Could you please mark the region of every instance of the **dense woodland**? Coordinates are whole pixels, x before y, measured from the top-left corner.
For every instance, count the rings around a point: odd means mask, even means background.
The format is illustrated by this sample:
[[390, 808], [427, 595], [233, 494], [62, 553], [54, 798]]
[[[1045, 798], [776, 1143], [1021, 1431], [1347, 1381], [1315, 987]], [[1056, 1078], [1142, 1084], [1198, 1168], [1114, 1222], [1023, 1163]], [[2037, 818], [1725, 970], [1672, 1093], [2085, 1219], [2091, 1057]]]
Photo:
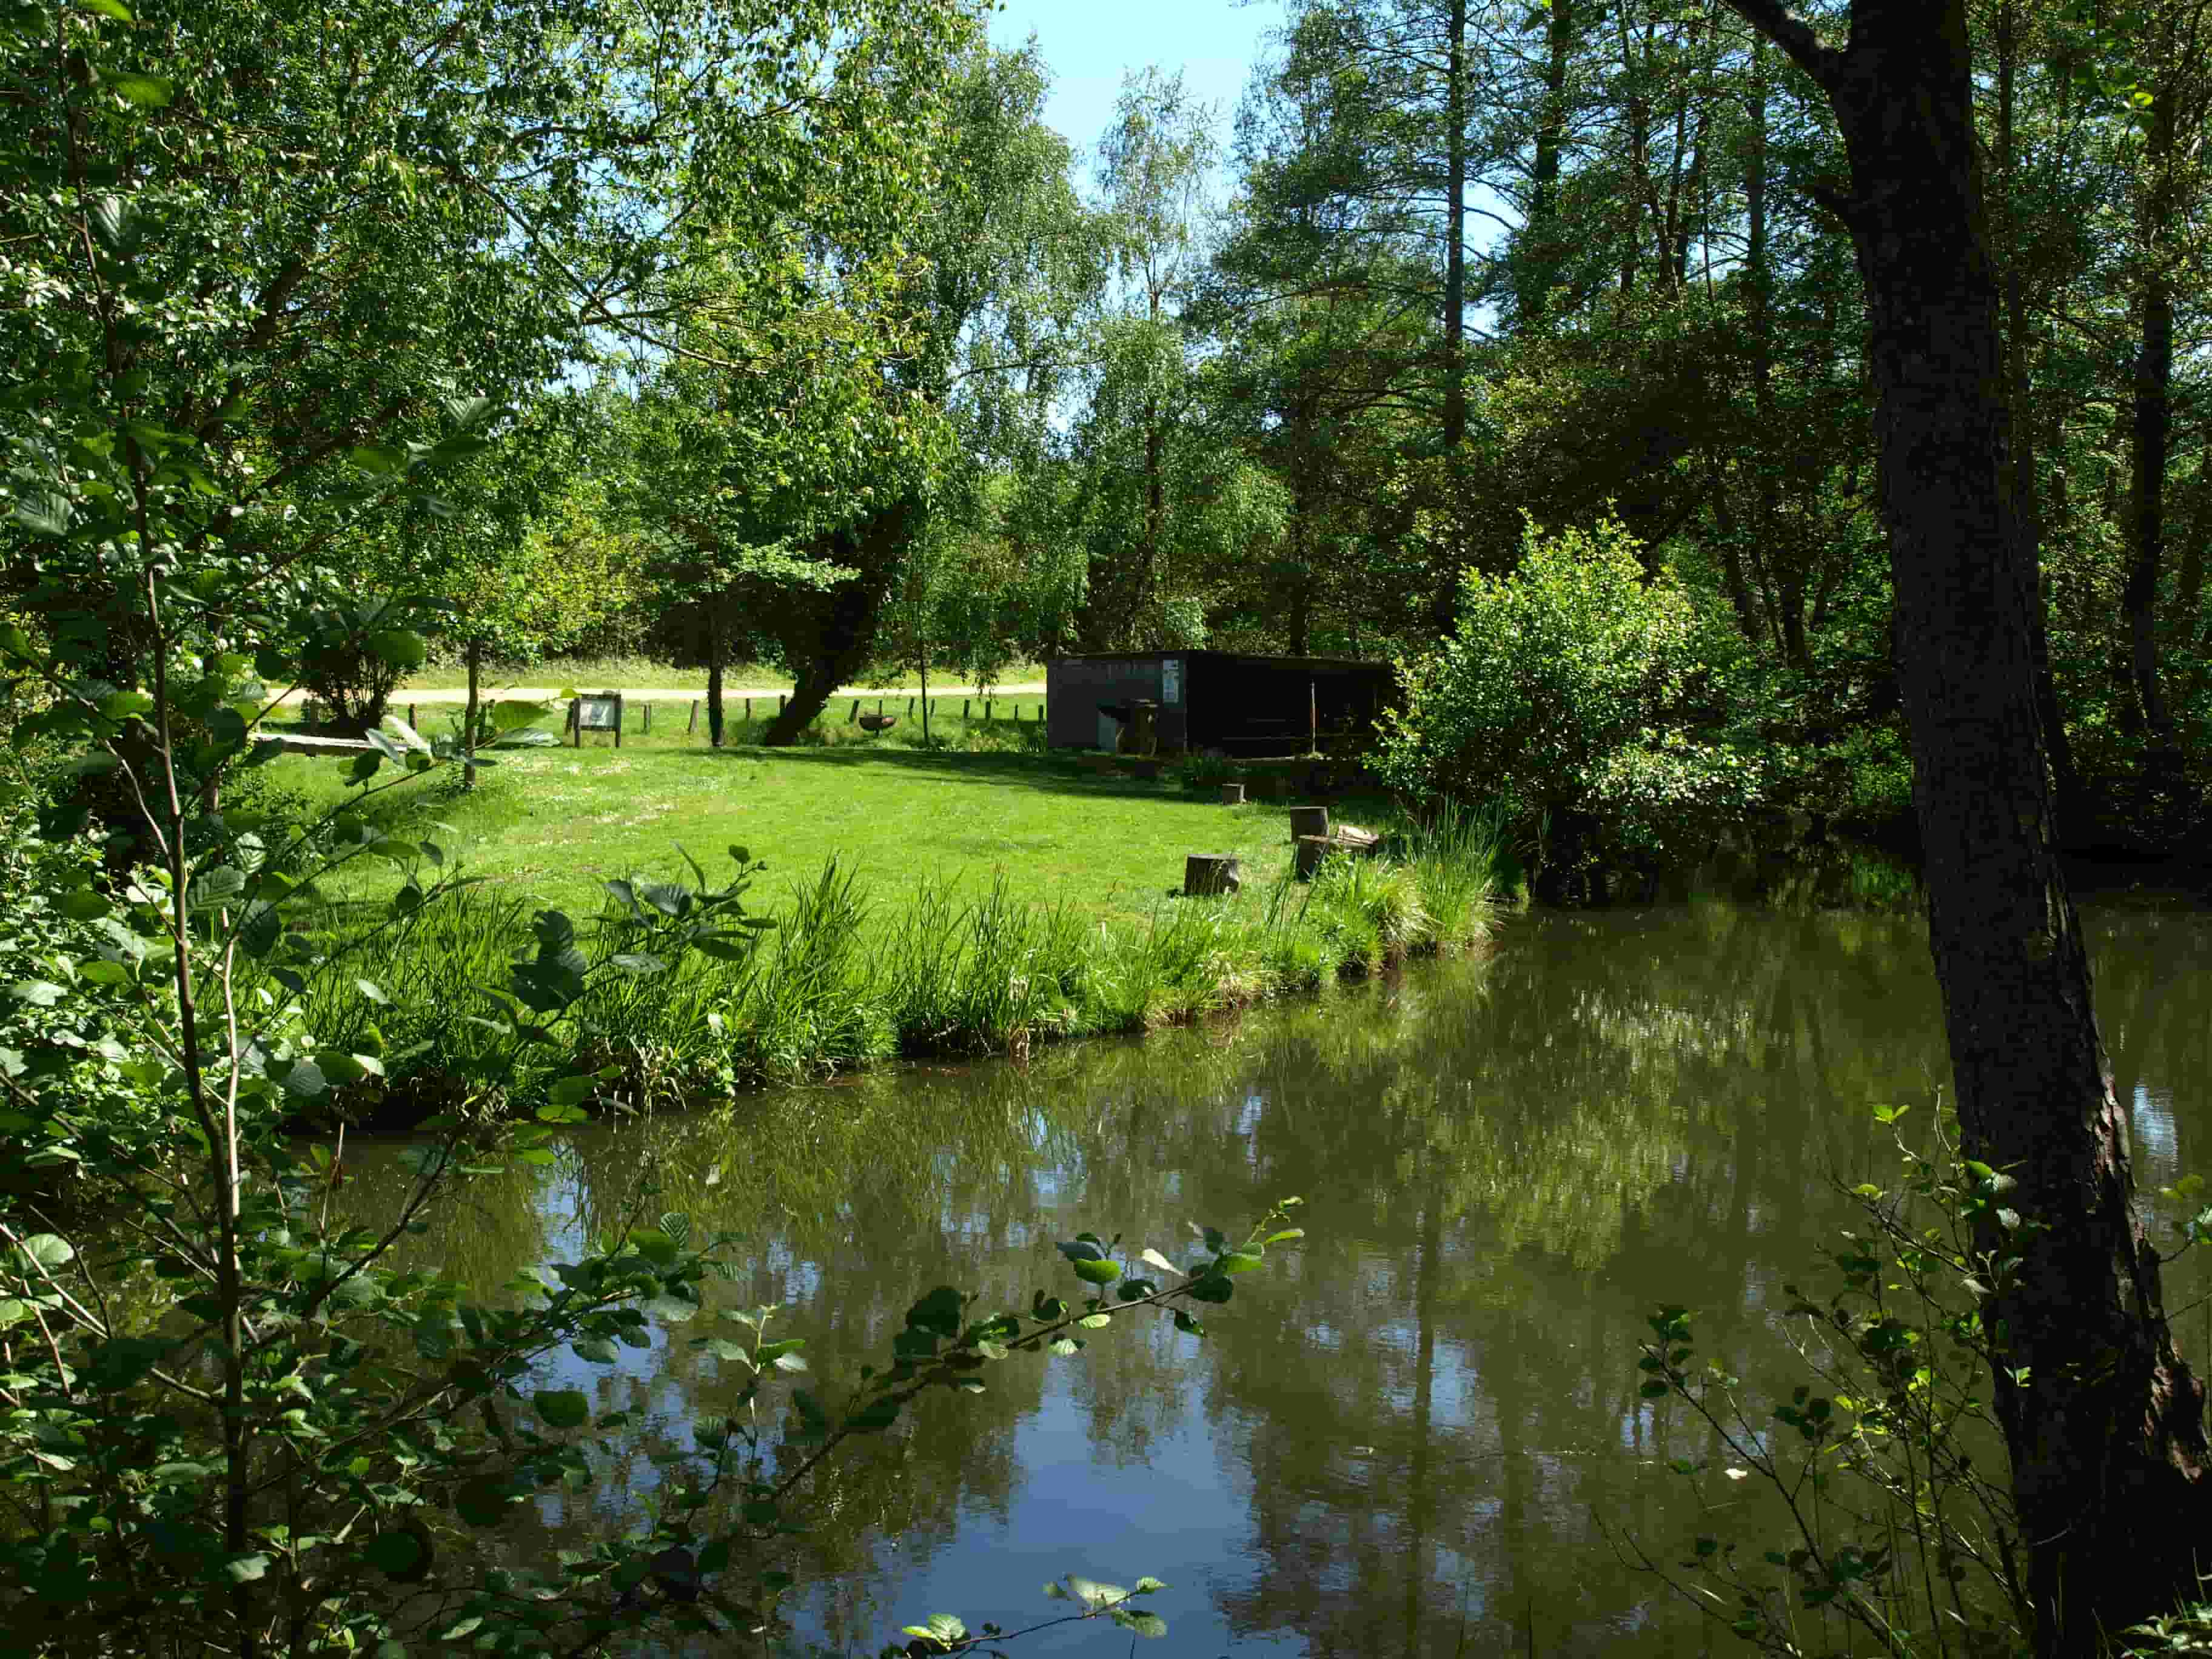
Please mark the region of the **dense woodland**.
[[[797, 687], [764, 740], [794, 743], [841, 683], [933, 668], [985, 679], [1058, 651], [1194, 645], [1399, 659], [1405, 697], [1375, 738], [1374, 772], [1415, 813], [1487, 800], [1579, 897], [1741, 833], [1900, 835], [1920, 863], [1954, 1071], [1959, 1166], [1930, 1188], [1967, 1241], [1945, 1264], [1975, 1298], [1939, 1334], [1984, 1364], [2019, 1542], [2002, 1574], [2021, 1643], [2070, 1656], [2186, 1595], [2212, 1516], [2203, 1393], [2166, 1326], [2059, 852], [2160, 855], [2200, 845], [2212, 725], [2204, 571], [2211, 535], [2212, 3], [1836, 0], [1801, 16], [1769, 0], [1292, 0], [1220, 154], [1218, 121], [1164, 69], [1133, 76], [1105, 134], [1051, 132], [1037, 52], [992, 48], [968, 0], [529, 0], [494, 9], [269, 0], [18, 0], [0, 11], [0, 401], [8, 917], [0, 1237], [0, 1607], [41, 1651], [209, 1650], [589, 1652], [668, 1614], [696, 1632], [766, 1628], [782, 1584], [750, 1577], [821, 1461], [990, 1362], [1073, 1346], [1127, 1308], [1215, 1309], [1289, 1230], [1280, 1212], [1147, 1280], [1090, 1233], [1059, 1247], [1085, 1300], [977, 1318], [948, 1290], [915, 1302], [884, 1365], [784, 1421], [711, 1424], [648, 1526], [544, 1569], [493, 1568], [469, 1539], [588, 1466], [589, 1401], [532, 1382], [556, 1348], [603, 1363], [696, 1315], [737, 1243], [641, 1212], [494, 1301], [392, 1255], [448, 1183], [556, 1162], [557, 1133], [621, 1075], [581, 1023], [594, 996], [658, 1007], [763, 948], [750, 854], [727, 878], [610, 884], [600, 917], [542, 911], [478, 972], [480, 1043], [374, 1224], [347, 1218], [332, 1094], [386, 1075], [386, 992], [348, 964], [455, 896], [443, 852], [368, 804], [396, 781], [491, 764], [473, 707], [452, 742], [384, 718], [392, 688], [436, 649], [480, 672], [569, 652], [643, 650], [706, 667], [715, 704], [726, 664], [776, 665]], [[255, 790], [279, 696], [304, 686], [363, 738], [358, 805], [303, 827]], [[398, 872], [383, 909], [335, 918], [308, 866], [377, 858]], [[757, 1324], [714, 1347], [750, 1403], [799, 1358]], [[856, 959], [854, 925], [808, 931], [816, 963]], [[1663, 1320], [1650, 1388], [1684, 1387]]]

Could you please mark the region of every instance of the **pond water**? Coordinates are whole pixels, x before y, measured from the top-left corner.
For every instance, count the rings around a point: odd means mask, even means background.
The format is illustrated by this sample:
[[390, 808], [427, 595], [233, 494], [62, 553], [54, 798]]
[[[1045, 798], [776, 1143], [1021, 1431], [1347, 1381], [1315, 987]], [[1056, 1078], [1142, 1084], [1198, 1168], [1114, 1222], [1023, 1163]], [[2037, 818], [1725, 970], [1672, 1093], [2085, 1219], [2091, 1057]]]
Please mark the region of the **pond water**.
[[[1195, 1340], [1151, 1314], [1095, 1334], [1084, 1353], [994, 1365], [986, 1395], [937, 1398], [836, 1468], [786, 1564], [803, 1582], [786, 1607], [799, 1643], [871, 1655], [902, 1625], [938, 1611], [1019, 1627], [1054, 1612], [1039, 1587], [1069, 1571], [1121, 1583], [1157, 1574], [1169, 1654], [1677, 1654], [1738, 1647], [1620, 1559], [1613, 1534], [1672, 1564], [1696, 1531], [1743, 1527], [1749, 1553], [1781, 1540], [1705, 1431], [1676, 1404], [1638, 1398], [1638, 1344], [1655, 1304], [1696, 1309], [1698, 1335], [1766, 1402], [1802, 1375], [1775, 1321], [1788, 1282], [1820, 1283], [1820, 1249], [1850, 1217], [1831, 1178], [1888, 1180], [1897, 1159], [1870, 1109], [1906, 1103], [1922, 1124], [1948, 1073], [1922, 930], [1909, 920], [1857, 915], [1792, 916], [1716, 906], [1514, 919], [1494, 952], [1204, 1029], [1041, 1053], [1030, 1064], [915, 1070], [745, 1101], [727, 1113], [590, 1133], [558, 1168], [476, 1183], [424, 1243], [483, 1288], [567, 1250], [635, 1199], [748, 1235], [750, 1277], [715, 1289], [736, 1306], [779, 1303], [823, 1376], [884, 1355], [910, 1300], [941, 1282], [986, 1291], [986, 1305], [1026, 1305], [1034, 1287], [1075, 1290], [1052, 1244], [1086, 1227], [1181, 1255], [1191, 1220], [1238, 1232], [1279, 1196], [1302, 1195], [1306, 1240], [1274, 1253]], [[2212, 1121], [2212, 921], [2183, 912], [2092, 908], [2100, 1011], [2147, 1192], [2204, 1163]], [[697, 1323], [605, 1368], [563, 1357], [553, 1372], [640, 1421], [629, 1462], [585, 1496], [544, 1500], [534, 1549], [631, 1510], [696, 1413], [724, 1409], [732, 1380], [688, 1342]], [[2168, 1271], [2168, 1299], [2187, 1351], [2201, 1365], [2212, 1334], [2192, 1261]], [[1025, 1640], [1018, 1652], [1127, 1652], [1126, 1635], [1089, 1624]], [[1715, 1460], [1695, 1482], [1664, 1467], [1680, 1455]]]

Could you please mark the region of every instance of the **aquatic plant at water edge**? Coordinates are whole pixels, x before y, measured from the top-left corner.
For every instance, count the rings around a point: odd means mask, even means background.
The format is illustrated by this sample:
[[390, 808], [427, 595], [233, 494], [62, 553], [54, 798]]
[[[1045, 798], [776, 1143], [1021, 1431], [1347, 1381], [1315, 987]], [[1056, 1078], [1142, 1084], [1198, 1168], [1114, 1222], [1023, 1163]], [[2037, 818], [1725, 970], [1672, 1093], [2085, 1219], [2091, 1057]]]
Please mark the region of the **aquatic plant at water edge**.
[[[1726, 1467], [1678, 1457], [1669, 1468], [1703, 1492], [1713, 1478], [1757, 1481], [1779, 1497], [1794, 1535], [1766, 1543], [1724, 1535], [1719, 1525], [1692, 1540], [1688, 1554], [1674, 1568], [1655, 1562], [1632, 1539], [1616, 1539], [1625, 1556], [1765, 1653], [1798, 1656], [1872, 1650], [1900, 1658], [1932, 1652], [2027, 1654], [2035, 1623], [2024, 1582], [2025, 1553], [2003, 1470], [2004, 1443], [1986, 1401], [1992, 1367], [2004, 1364], [2002, 1336], [1984, 1325], [1981, 1304], [2018, 1264], [2014, 1255], [1976, 1246], [1975, 1227], [1990, 1220], [2012, 1237], [2032, 1224], [2005, 1206], [2009, 1177], [1960, 1157], [1941, 1123], [1925, 1152], [1897, 1138], [1903, 1174], [1894, 1191], [1866, 1183], [1851, 1189], [1865, 1220], [1827, 1253], [1834, 1288], [1820, 1297], [1788, 1285], [1785, 1316], [1804, 1333], [1791, 1344], [1812, 1376], [1762, 1415], [1747, 1400], [1743, 1381], [1714, 1361], [1696, 1370], [1692, 1313], [1674, 1305], [1656, 1310], [1639, 1360], [1644, 1399], [1681, 1401], [1726, 1449]], [[1904, 1109], [1881, 1108], [1876, 1116], [1893, 1126]], [[1725, 1506], [1706, 1503], [1717, 1523]]]

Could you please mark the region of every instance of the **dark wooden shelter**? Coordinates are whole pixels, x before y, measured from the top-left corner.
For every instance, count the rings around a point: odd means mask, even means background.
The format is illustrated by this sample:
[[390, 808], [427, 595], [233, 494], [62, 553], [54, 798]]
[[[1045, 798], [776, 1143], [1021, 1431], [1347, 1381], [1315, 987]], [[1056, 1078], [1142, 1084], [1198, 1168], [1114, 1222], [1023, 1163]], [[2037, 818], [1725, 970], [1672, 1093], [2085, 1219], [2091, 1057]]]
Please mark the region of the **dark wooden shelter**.
[[1263, 656], [1196, 650], [1066, 656], [1048, 662], [1048, 742], [1052, 748], [1114, 748], [1132, 704], [1143, 700], [1156, 704], [1159, 749], [1258, 757], [1304, 753], [1317, 734], [1324, 749], [1366, 735], [1396, 689], [1395, 672], [1390, 664], [1342, 659]]

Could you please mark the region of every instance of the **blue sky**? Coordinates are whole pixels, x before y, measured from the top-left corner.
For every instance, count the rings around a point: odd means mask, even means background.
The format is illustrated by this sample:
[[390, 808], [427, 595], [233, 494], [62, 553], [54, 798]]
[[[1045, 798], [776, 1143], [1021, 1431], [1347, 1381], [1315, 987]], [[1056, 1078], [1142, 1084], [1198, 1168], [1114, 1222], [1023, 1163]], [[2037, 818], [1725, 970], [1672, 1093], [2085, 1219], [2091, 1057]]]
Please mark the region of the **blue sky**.
[[1268, 0], [1242, 5], [1235, 0], [1006, 0], [989, 22], [990, 39], [1000, 46], [1020, 46], [1034, 32], [1054, 81], [1046, 111], [1046, 121], [1084, 153], [1094, 146], [1107, 124], [1125, 71], [1152, 64], [1183, 70], [1188, 92], [1216, 106], [1224, 153], [1233, 137], [1233, 117], [1266, 33], [1280, 25], [1283, 7]]

